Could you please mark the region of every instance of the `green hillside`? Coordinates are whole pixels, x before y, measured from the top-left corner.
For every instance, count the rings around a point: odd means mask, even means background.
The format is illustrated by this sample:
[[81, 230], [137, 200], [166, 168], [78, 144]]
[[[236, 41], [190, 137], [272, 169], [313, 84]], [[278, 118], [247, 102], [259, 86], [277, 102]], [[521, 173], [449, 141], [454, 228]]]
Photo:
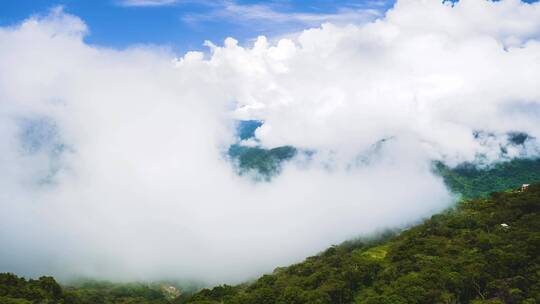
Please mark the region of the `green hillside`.
[[284, 146], [271, 149], [265, 149], [257, 147], [249, 147], [236, 144], [229, 147], [228, 154], [234, 165], [236, 170], [240, 175], [249, 174], [255, 174], [256, 179], [267, 180], [280, 172], [282, 163], [292, 158], [297, 154], [297, 150], [293, 147], [289, 146]]
[[519, 187], [523, 184], [536, 181], [540, 181], [540, 159], [516, 159], [511, 161], [499, 163], [491, 167], [483, 169], [477, 167], [471, 164], [463, 164], [454, 168], [450, 168], [439, 162], [435, 164], [435, 172], [443, 177], [445, 182], [452, 191], [462, 195], [464, 199], [486, 197], [492, 192], [502, 191]]
[[137, 283], [123, 284], [104, 282], [86, 281], [77, 285], [77, 287], [62, 287], [51, 277], [42, 277], [36, 280], [27, 280], [8, 273], [0, 273], [0, 304], [113, 304], [165, 304], [170, 303], [170, 299], [160, 286]]
[[200, 304], [223, 303], [267, 304], [274, 303], [292, 304], [311, 303], [364, 303], [368, 304], [423, 303], [540, 303], [540, 188], [540, 184], [535, 184], [523, 193], [518, 192], [494, 193], [489, 198], [461, 202], [455, 209], [432, 217], [421, 224], [385, 241], [348, 243], [330, 248], [319, 255], [307, 258], [304, 262], [284, 268], [278, 268], [271, 274], [263, 276], [253, 283], [237, 286], [219, 286], [212, 289], [205, 289], [189, 298], [186, 303]]

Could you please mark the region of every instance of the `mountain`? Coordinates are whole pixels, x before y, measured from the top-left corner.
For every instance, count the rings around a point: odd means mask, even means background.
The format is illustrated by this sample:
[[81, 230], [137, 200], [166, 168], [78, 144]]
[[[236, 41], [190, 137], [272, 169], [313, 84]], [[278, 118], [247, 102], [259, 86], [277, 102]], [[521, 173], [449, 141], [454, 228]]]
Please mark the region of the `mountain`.
[[[440, 161], [433, 161], [433, 171], [444, 178], [446, 184], [451, 190], [465, 199], [484, 197], [490, 193], [516, 187], [529, 181], [540, 181], [540, 158], [511, 157], [506, 153], [509, 148], [523, 147], [526, 143], [534, 138], [523, 132], [511, 132], [507, 134], [508, 144], [499, 146], [501, 159], [507, 160], [489, 166], [472, 163], [463, 163], [455, 167], [449, 167]], [[308, 159], [317, 151], [304, 151], [292, 146], [282, 146], [268, 149], [260, 146], [255, 133], [257, 129], [263, 125], [264, 121], [254, 120], [241, 120], [236, 122], [236, 134], [237, 142], [229, 146], [226, 155], [239, 175], [249, 175], [259, 181], [269, 181], [280, 173], [283, 164], [291, 160], [298, 155], [303, 155]], [[379, 155], [387, 143], [395, 139], [393, 136], [376, 141], [368, 150], [361, 154], [352, 162], [356, 165], [367, 164], [374, 155]], [[473, 135], [475, 139], [481, 140], [494, 135], [486, 132], [476, 131]], [[250, 141], [249, 145], [245, 145], [245, 141]]]
[[411, 228], [395, 236], [387, 236], [377, 240], [358, 240], [331, 247], [319, 255], [307, 258], [304, 262], [287, 267], [277, 269], [271, 274], [264, 275], [254, 282], [236, 286], [225, 285], [203, 290], [193, 295], [184, 303], [201, 304], [224, 303], [262, 304], [341, 303], [387, 304], [404, 303], [540, 303], [540, 201], [540, 184], [534, 184], [524, 191], [518, 190], [494, 193], [487, 198], [463, 201], [453, 209], [433, 216], [422, 224]]
[[540, 159], [515, 159], [511, 161], [498, 163], [488, 168], [479, 168], [471, 163], [462, 164], [454, 168], [450, 168], [439, 161], [433, 165], [435, 172], [443, 177], [445, 182], [450, 189], [456, 193], [460, 194], [464, 199], [469, 199], [483, 197], [487, 197], [490, 193], [518, 187], [523, 184], [535, 181], [540, 181]]
[[272, 149], [266, 149], [258, 147], [251, 147], [234, 144], [229, 147], [228, 154], [235, 166], [238, 173], [242, 175], [247, 174], [252, 174], [257, 180], [269, 180], [280, 172], [282, 163], [294, 157], [298, 151], [294, 147], [288, 146], [277, 147]]

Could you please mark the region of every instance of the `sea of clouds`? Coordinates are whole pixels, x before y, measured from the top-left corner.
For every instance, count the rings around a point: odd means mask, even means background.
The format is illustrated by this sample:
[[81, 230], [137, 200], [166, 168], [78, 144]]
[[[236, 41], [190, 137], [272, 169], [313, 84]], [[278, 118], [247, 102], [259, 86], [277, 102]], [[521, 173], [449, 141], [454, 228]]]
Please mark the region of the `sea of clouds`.
[[[467, 162], [488, 164], [513, 157], [535, 157], [540, 151], [534, 137], [540, 138], [540, 3], [528, 4], [515, 0], [490, 1], [463, 0], [456, 3], [419, 0], [400, 0], [382, 17], [370, 23], [343, 25], [324, 24], [277, 40], [262, 38], [243, 46], [230, 37], [221, 46], [208, 42], [209, 53], [191, 52], [179, 57], [162, 47], [140, 46], [119, 50], [86, 44], [84, 38], [88, 31], [84, 21], [59, 9], [0, 30], [0, 270], [27, 275], [52, 274], [64, 279], [76, 276], [129, 280], [175, 278], [195, 279], [210, 282], [237, 282], [315, 254], [329, 245], [387, 228], [404, 227], [449, 206], [455, 200], [432, 170], [432, 161], [439, 160], [451, 165]], [[238, 119], [257, 119], [265, 122], [254, 134], [262, 147], [289, 145], [316, 152], [309, 161], [291, 161], [272, 182], [258, 182], [236, 175], [224, 152], [236, 140], [234, 126]], [[530, 138], [521, 145], [508, 144], [510, 132], [525, 132]]]

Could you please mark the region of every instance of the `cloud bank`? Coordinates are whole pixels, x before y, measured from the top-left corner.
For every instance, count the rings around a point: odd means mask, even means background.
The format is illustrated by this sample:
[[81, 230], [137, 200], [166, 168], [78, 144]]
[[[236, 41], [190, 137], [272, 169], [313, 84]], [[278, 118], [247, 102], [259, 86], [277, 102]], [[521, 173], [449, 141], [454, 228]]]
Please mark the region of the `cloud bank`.
[[[87, 276], [114, 279], [190, 278], [216, 282], [235, 282], [295, 261], [335, 243], [384, 228], [405, 226], [448, 206], [453, 200], [440, 179], [431, 173], [431, 160], [441, 160], [453, 165], [465, 161], [489, 163], [513, 156], [538, 156], [540, 101], [540, 5], [507, 0], [497, 2], [464, 0], [454, 4], [417, 0], [402, 0], [382, 18], [368, 24], [341, 26], [329, 24], [306, 30], [292, 38], [272, 43], [261, 37], [251, 46], [242, 46], [230, 38], [221, 47], [208, 42], [210, 53], [189, 52], [180, 58], [160, 49], [139, 47], [120, 51], [86, 44], [83, 39], [88, 29], [81, 19], [58, 10], [0, 30], [0, 198], [0, 270], [28, 275]], [[311, 159], [293, 160], [273, 182], [257, 183], [235, 174], [223, 151], [235, 141], [234, 120], [257, 119], [266, 121], [255, 133], [260, 144], [267, 147], [289, 145], [316, 152]], [[510, 145], [508, 132], [526, 132], [530, 138], [520, 145]]]

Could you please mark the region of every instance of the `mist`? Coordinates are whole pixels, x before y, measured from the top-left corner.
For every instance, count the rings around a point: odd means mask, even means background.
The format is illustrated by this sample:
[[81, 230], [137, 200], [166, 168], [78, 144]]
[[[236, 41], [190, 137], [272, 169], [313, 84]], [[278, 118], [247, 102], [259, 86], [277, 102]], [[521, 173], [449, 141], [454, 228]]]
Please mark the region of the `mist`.
[[[178, 55], [164, 47], [139, 45], [120, 50], [87, 44], [83, 38], [90, 32], [84, 21], [57, 8], [14, 25], [0, 28], [0, 257], [0, 270], [32, 276], [48, 274], [65, 279], [79, 276], [117, 280], [191, 279], [214, 283], [234, 283], [306, 258], [333, 244], [388, 228], [405, 227], [451, 205], [456, 199], [432, 171], [433, 160], [453, 165], [466, 162], [488, 165], [515, 157], [539, 156], [540, 116], [540, 3], [528, 4], [515, 0], [489, 1], [463, 0], [456, 3], [433, 1], [401, 0], [381, 18], [369, 23], [342, 25], [325, 24], [279, 39], [260, 37], [243, 45], [230, 37], [221, 45], [207, 41], [208, 51]], [[314, 153], [309, 159], [298, 157], [284, 165], [282, 172], [267, 183], [237, 175], [225, 151], [236, 140], [235, 122], [248, 119], [265, 121], [255, 133], [257, 143], [266, 148], [289, 145]], [[522, 145], [511, 145], [508, 134], [521, 131], [529, 137]]]

